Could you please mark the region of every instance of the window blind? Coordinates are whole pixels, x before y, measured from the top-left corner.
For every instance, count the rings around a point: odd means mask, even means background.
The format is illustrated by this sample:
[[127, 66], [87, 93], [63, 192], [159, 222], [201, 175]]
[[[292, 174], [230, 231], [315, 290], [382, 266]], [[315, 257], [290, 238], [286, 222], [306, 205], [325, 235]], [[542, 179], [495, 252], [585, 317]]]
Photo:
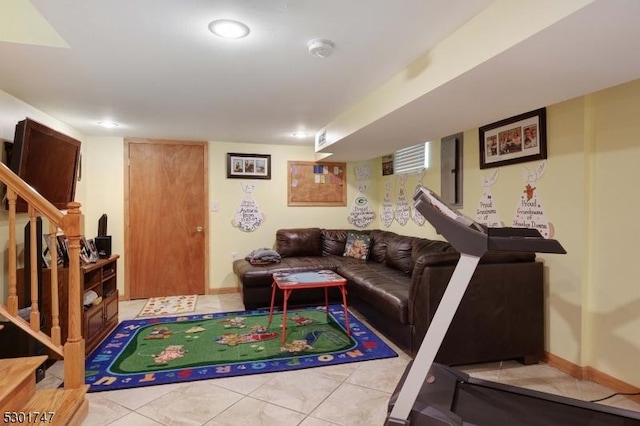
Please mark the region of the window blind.
[[424, 143], [401, 149], [395, 152], [394, 159], [394, 173], [399, 174], [414, 172], [425, 168], [425, 160], [426, 144]]

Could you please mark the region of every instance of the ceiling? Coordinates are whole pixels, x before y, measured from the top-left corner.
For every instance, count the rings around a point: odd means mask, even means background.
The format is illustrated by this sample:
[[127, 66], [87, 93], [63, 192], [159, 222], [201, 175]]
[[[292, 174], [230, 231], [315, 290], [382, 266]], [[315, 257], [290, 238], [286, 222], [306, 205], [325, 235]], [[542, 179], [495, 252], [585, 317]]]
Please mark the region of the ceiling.
[[[392, 0], [108, 0], [1, 0], [0, 13], [0, 89], [88, 135], [281, 144], [313, 144], [315, 132], [354, 108], [384, 83], [415, 62], [491, 4], [492, 0], [403, 0], [400, 6]], [[388, 153], [398, 148], [456, 132], [640, 77], [640, 3], [635, 0], [584, 1], [587, 6], [476, 66], [357, 129], [346, 132], [328, 148], [335, 160], [356, 161]], [[223, 18], [242, 20], [252, 29], [249, 37], [236, 40], [219, 39], [206, 29], [210, 21]], [[336, 48], [328, 59], [310, 56], [306, 42], [317, 37], [332, 40]], [[96, 122], [112, 119], [121, 125], [114, 129], [103, 129]], [[312, 136], [298, 141], [290, 135], [296, 131], [308, 131]]]

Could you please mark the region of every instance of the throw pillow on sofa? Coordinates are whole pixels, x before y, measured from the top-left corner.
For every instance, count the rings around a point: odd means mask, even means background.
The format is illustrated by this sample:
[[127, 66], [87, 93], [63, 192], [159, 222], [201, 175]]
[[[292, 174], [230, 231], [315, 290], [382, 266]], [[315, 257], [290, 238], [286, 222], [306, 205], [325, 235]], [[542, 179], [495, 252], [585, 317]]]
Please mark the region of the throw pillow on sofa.
[[371, 240], [370, 236], [366, 234], [360, 233], [348, 232], [347, 239], [343, 256], [346, 257], [352, 257], [357, 259], [366, 260], [368, 259]]

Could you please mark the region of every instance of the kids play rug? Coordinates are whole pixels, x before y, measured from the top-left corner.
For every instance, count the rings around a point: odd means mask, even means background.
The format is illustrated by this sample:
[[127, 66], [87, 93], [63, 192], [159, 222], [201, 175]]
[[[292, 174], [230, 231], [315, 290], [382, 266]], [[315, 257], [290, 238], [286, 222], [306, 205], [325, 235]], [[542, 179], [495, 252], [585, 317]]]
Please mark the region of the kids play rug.
[[347, 335], [342, 305], [330, 305], [328, 315], [324, 306], [287, 310], [286, 344], [281, 343], [282, 311], [274, 311], [272, 322], [268, 327], [269, 312], [264, 310], [148, 318], [123, 321], [86, 360], [86, 382], [90, 387], [89, 392], [93, 392], [225, 377], [284, 371], [393, 357], [398, 355], [353, 315], [349, 315], [351, 336]]
[[138, 318], [184, 314], [194, 312], [195, 310], [197, 299], [197, 295], [183, 295], [181, 296], [176, 296], [158, 297], [150, 298], [145, 305], [142, 310], [137, 316]]

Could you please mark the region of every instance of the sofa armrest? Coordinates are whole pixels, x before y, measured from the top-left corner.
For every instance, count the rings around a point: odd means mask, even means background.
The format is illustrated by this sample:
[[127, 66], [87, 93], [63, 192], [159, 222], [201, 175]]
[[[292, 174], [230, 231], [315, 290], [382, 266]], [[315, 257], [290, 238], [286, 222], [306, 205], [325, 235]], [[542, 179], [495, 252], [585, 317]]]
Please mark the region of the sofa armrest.
[[[478, 265], [448, 331], [437, 358], [441, 362], [450, 364], [539, 356], [544, 348], [544, 319], [543, 264], [538, 261], [517, 263], [483, 264]], [[456, 266], [425, 266], [412, 281], [409, 300], [409, 321], [413, 324], [412, 351], [418, 350]]]
[[[436, 280], [432, 280], [433, 272], [434, 267], [430, 266], [427, 262], [426, 257], [422, 256], [416, 262], [412, 271], [408, 302], [408, 323], [413, 324], [426, 321], [428, 326], [435, 313], [435, 309], [439, 300], [433, 303], [431, 293], [444, 294], [444, 287], [448, 281], [443, 279]], [[446, 272], [454, 268], [446, 267], [439, 269]]]

